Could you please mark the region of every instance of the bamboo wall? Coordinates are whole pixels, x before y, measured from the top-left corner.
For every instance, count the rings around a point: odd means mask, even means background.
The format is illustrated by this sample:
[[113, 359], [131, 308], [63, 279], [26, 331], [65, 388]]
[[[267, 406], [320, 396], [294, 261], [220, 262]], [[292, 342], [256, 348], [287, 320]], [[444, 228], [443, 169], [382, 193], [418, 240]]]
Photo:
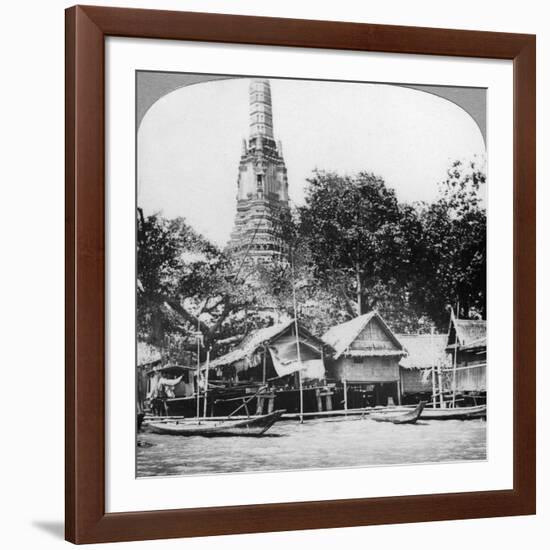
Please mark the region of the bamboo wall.
[[409, 369], [401, 368], [402, 391], [404, 394], [411, 393], [417, 393], [432, 392], [432, 383], [431, 378], [424, 377], [423, 371], [420, 369]]
[[456, 381], [457, 391], [463, 392], [466, 391], [477, 391], [482, 392], [487, 390], [486, 385], [486, 363], [473, 367], [470, 364], [470, 368], [460, 369], [466, 365], [457, 364]]
[[382, 382], [395, 382], [399, 380], [399, 368], [398, 363], [399, 357], [368, 357], [362, 358], [363, 363], [355, 363], [353, 357], [346, 357], [342, 356], [331, 365], [328, 370], [330, 378], [338, 380], [359, 381], [375, 383]]
[[457, 355], [457, 362], [456, 383], [457, 391], [463, 392], [470, 391], [480, 392], [487, 391], [486, 382], [486, 355], [485, 350], [459, 351]]

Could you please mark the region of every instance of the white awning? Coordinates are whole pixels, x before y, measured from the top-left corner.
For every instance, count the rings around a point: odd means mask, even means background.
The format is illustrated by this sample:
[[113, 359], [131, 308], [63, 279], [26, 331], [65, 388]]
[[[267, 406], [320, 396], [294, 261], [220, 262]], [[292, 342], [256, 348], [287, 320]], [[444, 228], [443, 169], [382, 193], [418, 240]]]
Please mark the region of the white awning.
[[321, 379], [325, 377], [325, 370], [323, 361], [320, 353], [302, 341], [299, 343], [300, 354], [300, 358], [298, 358], [297, 348], [295, 338], [283, 338], [268, 347], [272, 358], [273, 364], [278, 376], [282, 377], [301, 370], [303, 378], [308, 379]]

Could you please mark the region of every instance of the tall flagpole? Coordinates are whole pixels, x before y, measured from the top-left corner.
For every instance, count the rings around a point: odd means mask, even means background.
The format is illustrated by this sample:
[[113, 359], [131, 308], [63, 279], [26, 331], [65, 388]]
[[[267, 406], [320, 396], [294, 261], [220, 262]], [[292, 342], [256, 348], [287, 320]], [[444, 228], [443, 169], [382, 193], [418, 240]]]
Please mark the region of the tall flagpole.
[[[456, 395], [457, 383], [456, 379], [457, 365], [458, 336], [457, 318], [454, 314], [452, 307], [451, 306], [451, 311], [453, 322], [455, 329], [455, 344], [454, 348], [453, 369], [453, 380], [452, 403], [453, 409], [456, 405]], [[457, 314], [459, 314], [459, 302], [457, 308]]]
[[205, 419], [207, 415], [207, 403], [208, 383], [209, 373], [210, 353], [210, 349], [211, 348], [207, 349], [206, 364], [205, 379], [204, 400], [203, 415]]
[[437, 360], [437, 357], [434, 344], [434, 327], [432, 324], [431, 329], [430, 343], [432, 359], [431, 357], [432, 365], [431, 371], [432, 379], [432, 406], [435, 410], [436, 406], [436, 389], [435, 372]]
[[197, 340], [197, 360], [196, 383], [196, 416], [198, 422], [200, 419], [200, 347], [201, 343], [200, 328], [200, 322], [197, 317], [197, 334], [196, 332]]

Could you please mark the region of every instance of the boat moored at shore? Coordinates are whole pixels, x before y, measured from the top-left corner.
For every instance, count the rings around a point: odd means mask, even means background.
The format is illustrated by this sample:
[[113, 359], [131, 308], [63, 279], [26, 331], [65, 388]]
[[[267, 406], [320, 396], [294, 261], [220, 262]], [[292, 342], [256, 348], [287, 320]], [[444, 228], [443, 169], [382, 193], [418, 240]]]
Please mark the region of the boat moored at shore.
[[213, 421], [206, 421], [202, 419], [192, 419], [157, 421], [147, 423], [148, 428], [154, 433], [165, 435], [215, 437], [230, 436], [261, 436], [279, 420], [284, 411], [283, 409], [269, 414], [251, 417], [244, 419], [233, 419], [230, 417]]
[[379, 422], [390, 422], [394, 424], [414, 424], [420, 418], [425, 406], [425, 402], [421, 401], [413, 410], [387, 413], [374, 413], [369, 416], [370, 419]]
[[477, 405], [479, 406], [447, 408], [424, 408], [422, 415], [422, 419], [433, 420], [465, 420], [479, 418], [485, 418], [487, 413], [487, 409], [486, 405]]

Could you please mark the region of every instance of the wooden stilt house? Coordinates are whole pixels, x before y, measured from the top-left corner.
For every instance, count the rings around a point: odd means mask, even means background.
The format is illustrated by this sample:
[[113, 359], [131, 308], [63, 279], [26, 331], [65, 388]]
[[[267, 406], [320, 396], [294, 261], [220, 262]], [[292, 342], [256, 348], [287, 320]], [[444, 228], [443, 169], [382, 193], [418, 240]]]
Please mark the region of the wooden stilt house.
[[399, 364], [400, 368], [401, 384], [404, 403], [415, 403], [421, 400], [428, 401], [437, 401], [443, 380], [443, 374], [449, 366], [449, 356], [446, 350], [448, 334], [401, 334], [397, 336], [407, 352], [406, 356], [402, 357]]
[[142, 342], [138, 342], [137, 351], [137, 394], [138, 412], [150, 411], [154, 414], [160, 415], [167, 414], [170, 400], [183, 398], [194, 393], [194, 386], [193, 375], [194, 367], [167, 361], [161, 350], [149, 344]]
[[[325, 370], [324, 361], [324, 354], [327, 347], [321, 339], [314, 336], [299, 322], [297, 335], [294, 319], [251, 332], [229, 353], [209, 361], [208, 367], [204, 363], [201, 368], [203, 372], [208, 368], [208, 415], [219, 416], [230, 414], [246, 396], [254, 396], [260, 388], [268, 388], [258, 396], [248, 402], [246, 410], [250, 413], [261, 414], [275, 409], [284, 409], [290, 413], [300, 412], [300, 387], [302, 388], [303, 412], [319, 411], [320, 389], [324, 389]], [[188, 400], [182, 399], [168, 401], [173, 413], [191, 414], [194, 405], [187, 403], [187, 410], [183, 410]]]
[[343, 405], [347, 408], [354, 408], [377, 405], [396, 404], [401, 403], [401, 395], [399, 362], [407, 353], [399, 340], [376, 311], [372, 311], [349, 321], [333, 327], [324, 334], [323, 340], [335, 350], [333, 357], [327, 364], [327, 378], [336, 381], [344, 388]]
[[137, 402], [137, 413], [143, 412], [145, 408], [149, 385], [149, 373], [156, 367], [160, 367], [162, 359], [160, 351], [155, 347], [139, 340], [137, 344], [136, 369], [136, 380]]
[[322, 353], [323, 342], [312, 334], [302, 325], [298, 323], [299, 358], [294, 320], [289, 321], [251, 332], [230, 352], [210, 362], [210, 369], [218, 372], [219, 378], [235, 383], [246, 381], [254, 381], [262, 383], [295, 374], [302, 368], [303, 379], [309, 380], [318, 379], [323, 379], [325, 375]]
[[486, 381], [487, 353], [486, 320], [458, 319], [452, 314], [449, 327], [446, 350], [451, 357], [450, 377], [454, 380], [451, 384], [468, 404], [484, 402], [487, 389]]

